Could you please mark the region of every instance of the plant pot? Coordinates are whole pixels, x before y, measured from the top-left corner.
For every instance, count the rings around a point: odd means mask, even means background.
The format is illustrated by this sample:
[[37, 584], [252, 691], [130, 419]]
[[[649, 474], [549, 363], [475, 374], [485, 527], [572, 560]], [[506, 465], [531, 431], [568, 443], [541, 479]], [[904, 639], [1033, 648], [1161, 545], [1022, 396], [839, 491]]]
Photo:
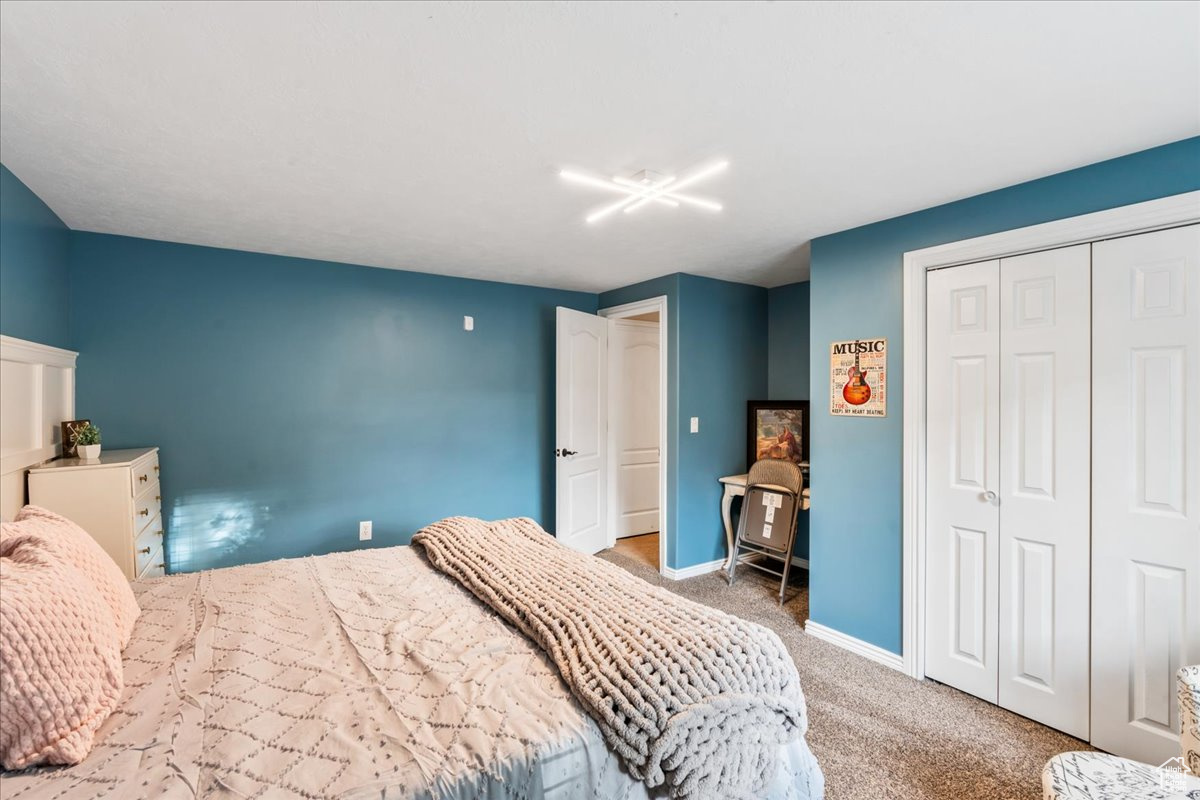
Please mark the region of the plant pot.
[[94, 444], [92, 445], [78, 445], [77, 450], [78, 456], [84, 460], [91, 460], [99, 458], [102, 446], [101, 444]]

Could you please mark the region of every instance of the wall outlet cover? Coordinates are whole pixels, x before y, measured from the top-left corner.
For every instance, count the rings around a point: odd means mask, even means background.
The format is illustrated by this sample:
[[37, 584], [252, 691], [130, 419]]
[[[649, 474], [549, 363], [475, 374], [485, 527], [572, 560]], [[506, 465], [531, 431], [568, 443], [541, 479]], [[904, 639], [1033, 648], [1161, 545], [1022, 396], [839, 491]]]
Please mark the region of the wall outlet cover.
[[359, 540], [362, 541], [371, 540], [372, 536], [372, 521], [361, 521], [359, 524]]
[[465, 331], [473, 331], [474, 327], [474, 320], [472, 316], [464, 316], [463, 321], [463, 327]]
[[690, 433], [699, 433], [699, 418], [694, 416], [690, 418]]

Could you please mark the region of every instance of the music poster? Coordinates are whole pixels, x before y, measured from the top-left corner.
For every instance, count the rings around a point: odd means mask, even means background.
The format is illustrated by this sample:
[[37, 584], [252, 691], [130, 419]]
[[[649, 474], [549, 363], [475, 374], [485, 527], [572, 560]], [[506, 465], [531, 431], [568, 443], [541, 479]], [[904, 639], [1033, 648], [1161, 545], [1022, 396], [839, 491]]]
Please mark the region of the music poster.
[[830, 414], [835, 415], [869, 417], [886, 417], [886, 378], [887, 340], [883, 338], [836, 342], [831, 344], [830, 357]]

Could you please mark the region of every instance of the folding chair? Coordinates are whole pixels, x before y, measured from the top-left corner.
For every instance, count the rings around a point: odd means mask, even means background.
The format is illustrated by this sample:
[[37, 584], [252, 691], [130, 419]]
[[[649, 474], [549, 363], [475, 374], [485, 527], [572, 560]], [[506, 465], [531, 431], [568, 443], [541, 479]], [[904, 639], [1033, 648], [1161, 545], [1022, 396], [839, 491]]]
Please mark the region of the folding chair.
[[[803, 486], [803, 477], [800, 468], [790, 461], [778, 459], [763, 459], [756, 462], [749, 471], [743, 503], [728, 569], [728, 583], [733, 586], [737, 565], [741, 563], [781, 578], [779, 602], [783, 602], [789, 574]], [[783, 560], [782, 573], [765, 565], [768, 558]], [[754, 560], [743, 560], [755, 556]]]

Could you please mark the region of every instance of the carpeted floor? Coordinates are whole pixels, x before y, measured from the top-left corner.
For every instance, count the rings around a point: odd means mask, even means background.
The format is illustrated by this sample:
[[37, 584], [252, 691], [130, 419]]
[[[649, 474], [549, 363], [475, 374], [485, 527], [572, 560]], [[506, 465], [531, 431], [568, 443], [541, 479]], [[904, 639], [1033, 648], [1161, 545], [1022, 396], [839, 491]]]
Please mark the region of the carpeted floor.
[[1085, 743], [943, 685], [928, 681], [920, 682], [805, 634], [802, 627], [808, 615], [807, 573], [800, 569], [782, 609], [775, 601], [778, 584], [752, 569], [741, 568], [735, 585], [729, 588], [720, 572], [680, 581], [665, 580], [648, 566], [608, 549], [599, 555], [656, 585], [660, 585], [686, 597], [769, 627], [780, 635], [797, 664], [807, 702], [810, 722], [807, 739], [825, 774], [828, 800], [999, 800], [1040, 798], [1040, 771], [1048, 758], [1062, 751], [1092, 749]]

